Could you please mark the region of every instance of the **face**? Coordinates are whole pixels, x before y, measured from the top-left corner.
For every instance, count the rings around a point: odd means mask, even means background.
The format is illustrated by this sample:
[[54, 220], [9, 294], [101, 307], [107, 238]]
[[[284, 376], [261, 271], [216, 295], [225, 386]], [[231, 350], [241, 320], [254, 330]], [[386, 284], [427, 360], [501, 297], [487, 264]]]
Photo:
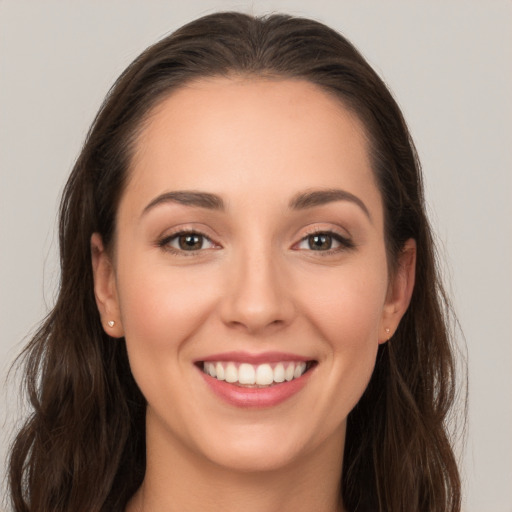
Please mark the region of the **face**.
[[[308, 82], [218, 78], [200, 81], [176, 91], [155, 109], [138, 140], [130, 177], [118, 210], [114, 256], [111, 260], [103, 249], [98, 234], [93, 236], [96, 294], [105, 329], [113, 336], [125, 336], [132, 372], [147, 401], [147, 437], [176, 447], [184, 453], [233, 469], [276, 469], [318, 452], [342, 454], [346, 418], [363, 393], [373, 371], [378, 345], [390, 337], [407, 305], [411, 278], [389, 278], [384, 236], [382, 199], [372, 174], [363, 126], [339, 101]], [[106, 326], [109, 319], [117, 321], [113, 328]]]

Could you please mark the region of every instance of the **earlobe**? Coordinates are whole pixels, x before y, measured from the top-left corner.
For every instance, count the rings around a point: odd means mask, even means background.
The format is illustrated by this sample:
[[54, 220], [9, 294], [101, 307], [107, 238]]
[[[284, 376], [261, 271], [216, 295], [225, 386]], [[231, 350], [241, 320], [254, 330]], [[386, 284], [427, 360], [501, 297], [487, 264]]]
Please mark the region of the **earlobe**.
[[94, 233], [91, 238], [91, 250], [95, 297], [103, 328], [108, 335], [112, 337], [122, 337], [124, 333], [121, 323], [114, 268], [110, 256], [104, 248], [102, 238], [98, 233]]
[[384, 306], [379, 335], [379, 343], [383, 343], [387, 341], [392, 337], [398, 326], [410, 303], [414, 287], [415, 280], [416, 258], [416, 241], [413, 239], [408, 239], [405, 243], [398, 257], [397, 267], [395, 272], [390, 280], [386, 301]]

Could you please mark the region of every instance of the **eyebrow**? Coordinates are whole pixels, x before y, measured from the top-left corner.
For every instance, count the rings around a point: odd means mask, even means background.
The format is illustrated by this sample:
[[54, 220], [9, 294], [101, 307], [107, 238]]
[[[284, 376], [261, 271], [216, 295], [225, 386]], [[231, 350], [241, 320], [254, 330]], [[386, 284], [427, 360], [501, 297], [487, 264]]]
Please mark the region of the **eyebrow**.
[[[357, 205], [371, 221], [372, 219], [368, 209], [362, 200], [350, 192], [340, 189], [322, 189], [320, 190], [310, 190], [296, 194], [289, 202], [289, 208], [295, 210], [301, 210], [315, 207], [338, 201], [348, 201]], [[148, 204], [144, 209], [142, 215], [146, 214], [150, 210], [159, 205], [167, 203], [177, 203], [182, 205], [202, 208], [220, 211], [224, 211], [225, 207], [223, 199], [219, 196], [211, 193], [195, 191], [173, 191], [159, 195]]]
[[368, 209], [365, 204], [360, 198], [349, 192], [341, 189], [322, 189], [320, 190], [311, 190], [304, 192], [298, 194], [291, 199], [289, 206], [291, 209], [298, 210], [307, 209], [337, 201], [348, 201], [354, 203], [363, 211], [371, 222], [372, 218]]
[[143, 215], [158, 205], [169, 203], [176, 203], [188, 206], [224, 211], [225, 207], [222, 198], [215, 194], [196, 191], [172, 191], [159, 195], [148, 204], [143, 210], [142, 215]]

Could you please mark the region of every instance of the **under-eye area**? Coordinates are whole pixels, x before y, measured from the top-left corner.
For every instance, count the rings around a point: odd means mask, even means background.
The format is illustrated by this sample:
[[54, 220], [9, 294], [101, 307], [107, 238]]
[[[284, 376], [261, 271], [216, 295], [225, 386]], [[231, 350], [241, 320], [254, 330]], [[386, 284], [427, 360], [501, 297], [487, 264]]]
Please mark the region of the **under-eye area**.
[[311, 360], [309, 361], [287, 361], [271, 363], [254, 364], [229, 361], [201, 361], [196, 364], [204, 373], [218, 380], [244, 387], [252, 387], [256, 388], [267, 387], [292, 381], [301, 377], [317, 365], [317, 361]]

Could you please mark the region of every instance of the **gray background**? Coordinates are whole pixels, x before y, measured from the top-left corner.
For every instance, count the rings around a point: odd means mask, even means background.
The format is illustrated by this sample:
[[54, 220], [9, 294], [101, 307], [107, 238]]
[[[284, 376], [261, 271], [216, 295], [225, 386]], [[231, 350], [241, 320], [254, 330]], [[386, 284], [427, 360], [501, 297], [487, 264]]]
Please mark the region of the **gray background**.
[[446, 260], [445, 272], [466, 339], [469, 364], [469, 416], [466, 447], [459, 445], [465, 482], [465, 511], [470, 512], [512, 512], [512, 339], [509, 328], [512, 311], [512, 151], [512, 34], [512, 1], [370, 1], [298, 0], [238, 2], [228, 0], [162, 1], [0, 1], [0, 377], [3, 387], [0, 396], [0, 457], [5, 456], [8, 438], [20, 411], [15, 383], [4, 385], [8, 366], [23, 345], [23, 340], [52, 305], [58, 280], [55, 222], [59, 195], [89, 126], [108, 88], [124, 67], [148, 45], [185, 22], [211, 11], [233, 9], [257, 13], [280, 11], [313, 17], [334, 26], [351, 39], [386, 80], [405, 113], [422, 158], [431, 219], [438, 233], [442, 257]]

